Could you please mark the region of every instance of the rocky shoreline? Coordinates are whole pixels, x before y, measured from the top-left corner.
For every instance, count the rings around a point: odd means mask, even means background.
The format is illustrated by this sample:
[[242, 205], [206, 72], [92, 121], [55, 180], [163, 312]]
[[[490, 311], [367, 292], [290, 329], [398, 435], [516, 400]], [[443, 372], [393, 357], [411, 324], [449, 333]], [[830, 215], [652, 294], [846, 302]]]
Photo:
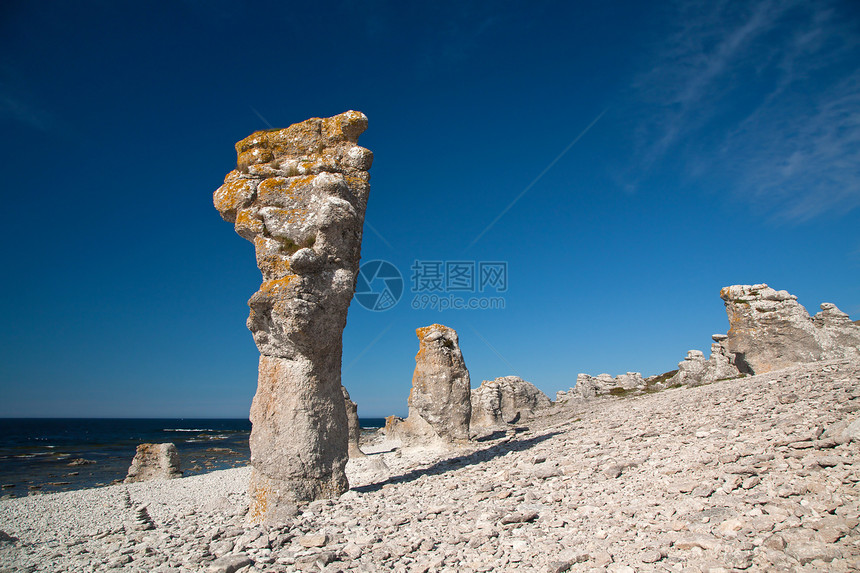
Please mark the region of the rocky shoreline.
[[0, 571], [94, 571], [115, 570], [148, 572], [361, 571], [848, 571], [860, 569], [860, 489], [860, 414], [860, 364], [850, 359], [801, 365], [754, 376], [627, 397], [610, 396], [553, 406], [534, 419], [486, 441], [444, 449], [400, 447], [388, 440], [364, 449], [369, 456], [351, 460], [346, 470], [352, 489], [338, 499], [312, 502], [279, 527], [246, 525], [248, 467], [209, 474], [0, 501]]

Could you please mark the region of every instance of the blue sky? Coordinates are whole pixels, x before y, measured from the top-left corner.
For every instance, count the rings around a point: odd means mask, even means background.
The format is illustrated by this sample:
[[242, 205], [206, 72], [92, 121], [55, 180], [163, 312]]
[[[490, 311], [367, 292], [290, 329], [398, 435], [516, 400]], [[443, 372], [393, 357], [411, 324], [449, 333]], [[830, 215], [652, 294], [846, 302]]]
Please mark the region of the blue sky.
[[[359, 142], [375, 152], [362, 260], [390, 260], [404, 275], [407, 293], [390, 311], [372, 312], [352, 303], [344, 337], [343, 378], [363, 417], [405, 413], [417, 345], [415, 328], [437, 322], [456, 328], [473, 383], [517, 373], [550, 394], [573, 385], [578, 372], [658, 374], [674, 368], [689, 348], [709, 349], [710, 335], [729, 328], [718, 289], [728, 284], [764, 282], [793, 293], [813, 314], [825, 300], [860, 319], [860, 6], [852, 2], [487, 2], [235, 3], [186, 1], [173, 3], [5, 2], [0, 10], [0, 119], [3, 174], [3, 280], [0, 284], [0, 416], [246, 417], [256, 385], [257, 350], [244, 324], [248, 299], [261, 282], [251, 246], [218, 217], [210, 197], [235, 162], [234, 143], [256, 130], [357, 109], [367, 114], [371, 124]], [[502, 310], [413, 310], [411, 267], [414, 261], [505, 261], [509, 280]]]

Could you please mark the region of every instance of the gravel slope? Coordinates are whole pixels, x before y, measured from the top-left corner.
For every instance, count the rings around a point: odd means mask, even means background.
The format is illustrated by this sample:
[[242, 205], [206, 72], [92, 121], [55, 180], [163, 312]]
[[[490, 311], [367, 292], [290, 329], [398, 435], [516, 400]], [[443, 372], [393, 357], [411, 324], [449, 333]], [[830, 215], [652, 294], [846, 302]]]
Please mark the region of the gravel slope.
[[[310, 503], [290, 523], [274, 528], [244, 526], [248, 467], [164, 482], [150, 482], [0, 501], [0, 529], [18, 540], [0, 542], [0, 571], [222, 571], [617, 571], [850, 571], [860, 569], [860, 488], [860, 422], [860, 370], [860, 365], [832, 361], [797, 367], [764, 375], [635, 397], [598, 399], [552, 410], [512, 435], [456, 451], [391, 449], [393, 444], [377, 444], [366, 459], [351, 461], [347, 471], [354, 488], [338, 500]], [[153, 530], [140, 517], [139, 504], [146, 504]]]

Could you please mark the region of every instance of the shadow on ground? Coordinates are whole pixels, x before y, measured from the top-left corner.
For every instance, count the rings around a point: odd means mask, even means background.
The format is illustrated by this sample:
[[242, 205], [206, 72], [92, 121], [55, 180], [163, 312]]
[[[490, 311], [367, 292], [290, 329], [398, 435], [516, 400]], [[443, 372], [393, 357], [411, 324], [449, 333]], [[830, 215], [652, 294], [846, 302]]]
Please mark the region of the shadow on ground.
[[368, 493], [380, 490], [384, 486], [388, 484], [403, 483], [414, 481], [424, 475], [438, 475], [474, 464], [486, 461], [503, 456], [512, 451], [522, 451], [562, 433], [557, 431], [552, 431], [547, 433], [524, 440], [502, 442], [472, 453], [442, 460], [426, 468], [417, 468], [377, 483], [352, 488], [352, 490], [361, 493]]

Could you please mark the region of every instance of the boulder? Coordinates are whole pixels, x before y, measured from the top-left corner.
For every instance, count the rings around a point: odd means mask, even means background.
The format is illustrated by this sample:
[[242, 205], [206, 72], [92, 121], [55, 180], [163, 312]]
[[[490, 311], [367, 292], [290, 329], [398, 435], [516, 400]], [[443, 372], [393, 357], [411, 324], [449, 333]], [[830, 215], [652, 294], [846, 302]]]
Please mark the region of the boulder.
[[385, 431], [388, 436], [406, 442], [437, 440], [447, 443], [461, 442], [469, 439], [469, 426], [471, 415], [471, 403], [470, 378], [460, 348], [456, 331], [439, 323], [415, 330], [419, 340], [419, 347], [409, 400], [409, 416], [404, 420], [392, 416], [387, 419]]
[[480, 387], [471, 391], [471, 428], [493, 429], [532, 418], [537, 411], [547, 408], [551, 405], [550, 399], [534, 385], [516, 376], [508, 376], [489, 381], [483, 381]]
[[176, 447], [173, 443], [162, 443], [158, 444], [148, 443], [142, 443], [137, 446], [136, 452], [124, 482], [131, 483], [156, 479], [171, 479], [181, 477], [180, 461]]
[[342, 337], [359, 267], [363, 224], [369, 189], [369, 169], [374, 155], [356, 143], [367, 126], [367, 117], [355, 110], [328, 118], [313, 118], [284, 129], [257, 132], [237, 143], [237, 167], [214, 194], [215, 207], [242, 237], [252, 242], [263, 281], [258, 291], [250, 298], [247, 325], [260, 352], [258, 387], [252, 405], [250, 509], [247, 517], [251, 523], [272, 522], [291, 514], [298, 502], [339, 496], [349, 488], [344, 470], [348, 454], [348, 421], [341, 385]]
[[860, 359], [860, 328], [832, 303], [822, 303], [820, 313], [811, 318], [805, 308], [798, 303], [795, 296], [783, 290], [777, 291], [764, 284], [750, 285], [735, 285], [722, 288], [720, 295], [725, 302], [730, 327], [725, 344], [727, 351], [735, 355], [738, 368], [743, 371], [759, 374], [803, 363], [844, 358]]

